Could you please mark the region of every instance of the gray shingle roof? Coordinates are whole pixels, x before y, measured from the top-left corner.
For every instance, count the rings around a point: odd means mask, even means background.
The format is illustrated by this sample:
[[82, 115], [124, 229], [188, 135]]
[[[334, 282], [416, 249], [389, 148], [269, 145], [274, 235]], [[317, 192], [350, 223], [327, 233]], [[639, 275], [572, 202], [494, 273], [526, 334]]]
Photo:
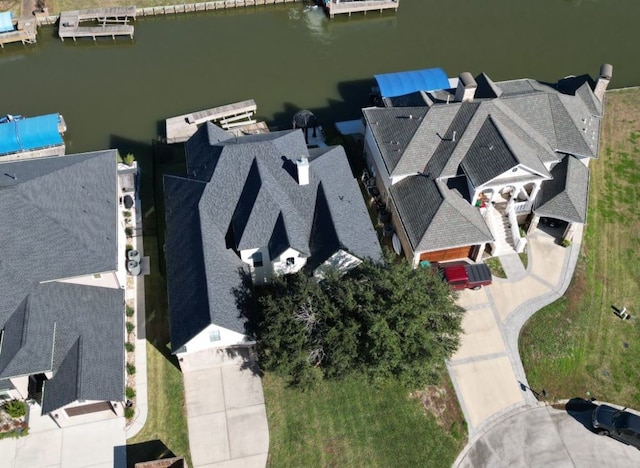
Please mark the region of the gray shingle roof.
[[45, 407], [54, 409], [76, 398], [103, 400], [121, 400], [124, 392], [124, 367], [123, 292], [119, 290], [55, 282], [55, 280], [117, 270], [117, 195], [116, 150], [2, 163], [0, 185], [0, 289], [0, 324], [3, 330], [3, 345], [0, 351], [0, 379], [53, 370], [54, 377], [44, 386], [56, 387], [64, 378], [58, 371], [69, 350], [68, 341], [82, 339], [80, 371], [73, 384], [65, 383], [58, 392], [51, 390]]
[[124, 397], [124, 315], [123, 311], [124, 295], [122, 290], [116, 289], [54, 282], [40, 285], [30, 298], [31, 305], [30, 320], [37, 320], [38, 313], [55, 324], [55, 341], [53, 359], [54, 377], [44, 384], [42, 408], [44, 414], [76, 400], [93, 400], [122, 401]]
[[[566, 154], [596, 158], [599, 134], [601, 105], [593, 94], [590, 80], [582, 78], [552, 85], [528, 79], [512, 80], [496, 83], [483, 73], [476, 78], [478, 87], [474, 101], [462, 103], [448, 103], [444, 93], [440, 101], [431, 93], [436, 102], [427, 103], [428, 107], [403, 108], [365, 109], [363, 112], [390, 176], [404, 176], [423, 173], [442, 181], [465, 174], [473, 186], [477, 187], [517, 166], [521, 166], [539, 175], [543, 180], [552, 177], [545, 165], [557, 163]], [[437, 184], [428, 184], [419, 177], [410, 176], [390, 188], [391, 192], [413, 247], [439, 245], [443, 248], [459, 245], [459, 239], [451, 239], [448, 233], [454, 232], [447, 216], [438, 217], [447, 194], [437, 189]], [[469, 232], [462, 230], [461, 238], [476, 239], [484, 238], [488, 232], [480, 217], [473, 216], [467, 220]], [[466, 223], [464, 215], [458, 222]], [[411, 193], [414, 189], [424, 193]]]
[[363, 112], [367, 124], [372, 131], [379, 148], [383, 160], [389, 174], [393, 174], [399, 162], [403, 156], [410, 142], [421, 125], [428, 110], [426, 107], [418, 107], [414, 108], [372, 108], [364, 109]]
[[414, 251], [431, 251], [493, 241], [492, 236], [478, 209], [473, 207], [456, 192], [448, 189], [443, 183], [426, 176], [419, 175], [406, 178], [391, 187], [390, 192], [412, 247]]
[[[4, 323], [26, 296], [33, 285], [39, 282], [117, 270], [117, 197], [116, 150], [80, 154], [1, 164], [0, 178], [0, 254], [0, 323]], [[13, 178], [1, 174], [10, 174]]]
[[555, 218], [571, 222], [585, 223], [587, 211], [589, 176], [588, 168], [581, 162], [573, 156], [567, 156], [550, 171], [554, 179], [542, 182], [540, 193], [537, 198], [535, 213], [540, 216]]
[[[234, 294], [248, 268], [238, 257], [237, 250], [268, 247], [273, 255], [283, 252], [289, 246], [310, 257], [308, 264], [324, 261], [329, 240], [332, 244], [329, 255], [342, 248], [359, 257], [381, 258], [380, 247], [357, 184], [353, 177], [342, 147], [307, 150], [302, 131], [296, 130], [241, 137], [221, 142], [213, 146], [187, 145], [187, 156], [190, 179], [165, 176], [167, 270], [172, 350], [176, 351], [211, 323], [243, 333], [244, 321]], [[308, 155], [310, 164], [310, 184], [303, 186], [298, 185], [295, 160]], [[325, 236], [315, 223], [321, 218], [326, 223], [331, 223], [334, 236]], [[316, 215], [319, 204], [326, 208], [319, 219]], [[203, 126], [193, 138], [200, 139]]]

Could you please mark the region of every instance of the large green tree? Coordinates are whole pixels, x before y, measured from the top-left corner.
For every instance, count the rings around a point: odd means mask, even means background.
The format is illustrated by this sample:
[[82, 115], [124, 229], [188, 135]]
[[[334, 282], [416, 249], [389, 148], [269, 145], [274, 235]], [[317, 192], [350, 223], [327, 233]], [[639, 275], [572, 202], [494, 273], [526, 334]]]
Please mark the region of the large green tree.
[[353, 372], [368, 374], [373, 380], [395, 378], [411, 385], [420, 385], [438, 380], [444, 370], [444, 361], [458, 348], [463, 310], [455, 304], [452, 292], [440, 276], [429, 269], [412, 269], [407, 262], [388, 261], [384, 264], [367, 261], [341, 276], [333, 272], [320, 282], [301, 273], [274, 278], [271, 282], [256, 289], [258, 304], [256, 335], [262, 367], [290, 376], [292, 384], [306, 386], [318, 378], [337, 378]]

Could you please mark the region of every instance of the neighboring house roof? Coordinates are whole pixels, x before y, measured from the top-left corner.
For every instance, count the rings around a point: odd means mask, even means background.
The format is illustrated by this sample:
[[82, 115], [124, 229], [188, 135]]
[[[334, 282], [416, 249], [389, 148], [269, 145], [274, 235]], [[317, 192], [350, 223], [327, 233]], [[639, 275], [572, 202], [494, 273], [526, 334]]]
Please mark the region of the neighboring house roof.
[[34, 322], [40, 322], [39, 329], [45, 332], [40, 338], [29, 332], [29, 340], [54, 338], [54, 346], [49, 349], [53, 362], [53, 378], [44, 383], [42, 406], [43, 414], [48, 413], [76, 400], [93, 400], [122, 401], [124, 394], [124, 374], [123, 370], [124, 354], [124, 320], [123, 307], [124, 299], [122, 290], [54, 282], [39, 285], [29, 297], [28, 327]]
[[407, 177], [391, 187], [390, 191], [408, 237], [414, 251], [430, 251], [494, 241], [491, 233], [478, 210], [470, 205], [460, 194], [453, 190], [449, 190], [443, 183], [426, 176]]
[[[3, 332], [0, 354], [0, 379], [48, 371], [53, 371], [54, 377], [44, 386], [50, 390], [46, 408], [53, 408], [60, 401], [70, 402], [85, 395], [86, 399], [109, 400], [122, 399], [124, 390], [123, 375], [123, 292], [118, 289], [108, 289], [54, 282], [56, 280], [117, 270], [117, 191], [116, 150], [109, 150], [83, 154], [0, 163], [0, 240], [0, 322]], [[63, 377], [57, 373], [71, 349], [71, 341], [82, 340], [79, 350], [81, 357], [74, 360], [93, 368], [77, 368], [78, 377], [74, 383], [60, 383]]]
[[[389, 190], [413, 248], [419, 250], [437, 245], [446, 248], [472, 243], [485, 242], [490, 235], [483, 220], [469, 204], [471, 199], [451, 198], [463, 202], [450, 213], [457, 221], [438, 214], [446, 212], [449, 180], [466, 178], [472, 188], [482, 187], [500, 176], [502, 182], [524, 180], [531, 174], [543, 181], [553, 177], [547, 168], [561, 160], [565, 154], [592, 158], [597, 156], [602, 106], [591, 90], [593, 83], [583, 77], [563, 80], [554, 86], [527, 79], [494, 82], [484, 73], [476, 77], [477, 88], [473, 101], [455, 102], [454, 90], [441, 90], [425, 93], [426, 97], [414, 95], [385, 100], [387, 105], [398, 103], [403, 107], [371, 108], [363, 110], [364, 118], [379, 150], [385, 168], [395, 183]], [[446, 183], [426, 182], [420, 175]], [[408, 107], [407, 103], [419, 103], [422, 99], [424, 106]], [[510, 170], [515, 171], [512, 178], [504, 178]], [[460, 179], [455, 181], [456, 188], [464, 185]]]
[[[170, 318], [172, 348], [175, 352], [209, 325], [215, 324], [244, 334], [244, 317], [237, 296], [249, 269], [238, 257], [238, 251], [268, 247], [272, 259], [291, 247], [308, 257], [307, 265], [320, 264], [338, 250], [343, 249], [360, 258], [370, 257], [376, 260], [381, 258], [380, 247], [357, 184], [354, 180], [343, 149], [336, 147], [308, 150], [301, 130], [276, 132], [225, 139], [206, 145], [211, 124], [205, 124], [186, 144], [188, 178], [165, 176], [165, 197], [167, 230], [166, 243]], [[295, 161], [302, 156], [309, 157], [310, 184], [302, 186], [298, 184]]]
[[537, 198], [535, 213], [540, 216], [554, 218], [572, 222], [584, 223], [586, 221], [587, 209], [589, 174], [588, 167], [573, 156], [567, 156], [550, 171], [554, 179], [542, 182], [540, 193]]

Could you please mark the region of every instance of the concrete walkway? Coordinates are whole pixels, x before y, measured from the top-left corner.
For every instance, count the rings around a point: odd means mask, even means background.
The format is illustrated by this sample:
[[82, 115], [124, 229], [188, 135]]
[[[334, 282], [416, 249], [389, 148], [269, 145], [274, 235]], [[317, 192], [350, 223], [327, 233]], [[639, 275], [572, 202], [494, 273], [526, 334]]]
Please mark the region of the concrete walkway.
[[269, 434], [261, 380], [255, 354], [246, 348], [236, 350], [218, 349], [204, 350], [184, 356], [180, 363], [183, 373], [190, 449], [193, 466], [197, 468], [265, 468], [269, 446]]
[[135, 385], [136, 396], [135, 415], [126, 430], [126, 438], [131, 438], [141, 431], [146, 422], [148, 410], [147, 377], [146, 323], [144, 277], [150, 270], [150, 257], [144, 257], [143, 234], [143, 226], [141, 208], [141, 202], [137, 196], [132, 210], [135, 217], [135, 231], [136, 235], [133, 239], [133, 247], [138, 250], [142, 258], [142, 273], [135, 278], [133, 290], [126, 290], [126, 299], [133, 299], [135, 303], [136, 334], [135, 343], [135, 364], [136, 368]]
[[581, 245], [582, 227], [578, 227], [574, 236], [575, 242], [567, 249], [557, 244], [555, 238], [539, 229], [529, 238], [528, 267], [524, 275], [524, 270], [513, 263], [520, 260], [516, 254], [505, 261], [505, 271], [510, 278], [504, 279], [495, 278], [492, 285], [477, 291], [466, 290], [461, 292], [458, 303], [467, 310], [463, 319], [464, 334], [461, 339], [461, 346], [446, 364], [468, 426], [470, 441], [495, 419], [519, 408], [537, 405], [537, 401], [529, 388], [518, 351], [518, 339], [520, 330], [524, 324], [536, 311], [561, 297], [567, 289], [574, 271]]

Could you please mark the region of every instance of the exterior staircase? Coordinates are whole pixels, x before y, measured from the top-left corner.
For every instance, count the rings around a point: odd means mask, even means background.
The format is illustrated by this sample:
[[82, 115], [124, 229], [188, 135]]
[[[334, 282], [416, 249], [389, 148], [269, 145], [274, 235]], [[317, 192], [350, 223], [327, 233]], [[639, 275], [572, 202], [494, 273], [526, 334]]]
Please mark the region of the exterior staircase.
[[517, 253], [513, 241], [510, 228], [509, 219], [506, 212], [502, 212], [493, 205], [488, 206], [485, 218], [492, 234], [495, 239], [494, 246], [492, 253], [493, 256], [500, 256]]

